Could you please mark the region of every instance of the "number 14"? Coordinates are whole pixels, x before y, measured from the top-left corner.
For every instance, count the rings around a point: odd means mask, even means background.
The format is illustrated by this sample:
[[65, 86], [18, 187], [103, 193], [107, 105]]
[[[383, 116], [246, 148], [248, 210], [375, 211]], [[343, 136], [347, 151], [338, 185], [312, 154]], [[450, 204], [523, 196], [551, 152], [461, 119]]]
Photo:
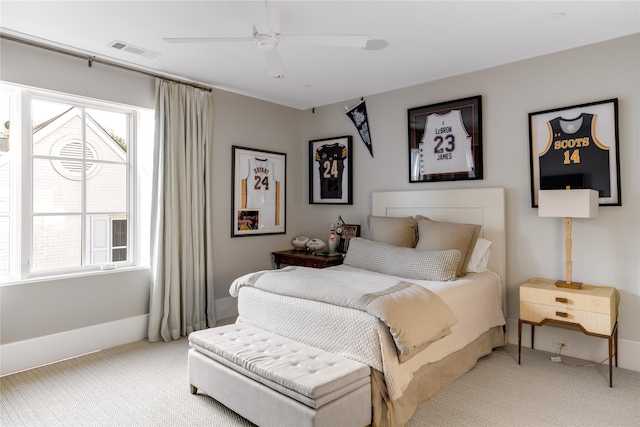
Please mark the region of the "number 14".
[[572, 163], [576, 163], [576, 164], [580, 163], [580, 156], [579, 149], [576, 149], [571, 152], [568, 150], [564, 152], [564, 161], [563, 163], [567, 165]]

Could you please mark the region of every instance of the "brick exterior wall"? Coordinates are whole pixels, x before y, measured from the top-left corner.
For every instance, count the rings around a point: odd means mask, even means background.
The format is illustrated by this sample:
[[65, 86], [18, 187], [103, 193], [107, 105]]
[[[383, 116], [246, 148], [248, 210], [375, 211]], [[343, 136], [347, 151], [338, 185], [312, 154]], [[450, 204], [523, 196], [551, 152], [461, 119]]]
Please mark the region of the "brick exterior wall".
[[[34, 193], [33, 205], [34, 213], [61, 213], [54, 216], [35, 216], [33, 226], [33, 251], [32, 266], [33, 270], [64, 267], [75, 267], [81, 265], [81, 216], [82, 182], [79, 177], [69, 172], [55, 159], [34, 159], [33, 168]], [[126, 212], [127, 194], [127, 165], [122, 157], [122, 150], [103, 132], [94, 126], [86, 125], [86, 137], [96, 156], [95, 168], [87, 172], [86, 189], [86, 211], [88, 215], [92, 213], [108, 214], [114, 218], [122, 218], [121, 213]], [[50, 156], [59, 155], [60, 147], [74, 140], [81, 140], [81, 118], [74, 114], [66, 114], [34, 134], [33, 155]], [[90, 216], [87, 216], [87, 231], [87, 264], [90, 259], [91, 237]], [[100, 163], [101, 161], [115, 161], [121, 164]], [[44, 137], [38, 137], [41, 131]]]

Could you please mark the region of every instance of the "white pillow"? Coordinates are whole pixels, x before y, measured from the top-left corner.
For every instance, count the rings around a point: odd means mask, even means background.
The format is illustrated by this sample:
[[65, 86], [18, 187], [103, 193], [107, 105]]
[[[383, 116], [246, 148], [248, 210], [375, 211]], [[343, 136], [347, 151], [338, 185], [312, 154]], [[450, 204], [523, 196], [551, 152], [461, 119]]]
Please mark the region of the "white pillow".
[[490, 247], [492, 243], [491, 241], [482, 238], [478, 238], [468, 264], [467, 269], [468, 272], [473, 272], [480, 273], [486, 271], [488, 262], [490, 255]]

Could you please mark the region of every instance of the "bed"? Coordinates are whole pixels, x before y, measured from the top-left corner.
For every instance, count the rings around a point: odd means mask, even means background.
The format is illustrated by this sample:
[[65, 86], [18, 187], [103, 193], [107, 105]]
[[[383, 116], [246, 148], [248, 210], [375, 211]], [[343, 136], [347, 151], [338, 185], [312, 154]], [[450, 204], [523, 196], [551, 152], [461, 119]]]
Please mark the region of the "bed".
[[[452, 272], [451, 261], [408, 279], [405, 271], [397, 269], [413, 257], [449, 256], [453, 252], [425, 247], [427, 233], [421, 234], [423, 242], [399, 245], [394, 240], [401, 235], [395, 230], [370, 224], [372, 238], [350, 243], [344, 265], [321, 270], [299, 267], [250, 274], [237, 279], [231, 287], [231, 294], [238, 297], [239, 322], [247, 323], [294, 340], [367, 364], [372, 368], [372, 426], [403, 426], [408, 422], [420, 402], [427, 400], [474, 367], [477, 359], [490, 353], [492, 349], [504, 345], [505, 279], [505, 241], [504, 188], [482, 188], [425, 191], [373, 192], [370, 221], [391, 221], [397, 224], [408, 218], [419, 218], [421, 227], [473, 226], [476, 241], [491, 242], [480, 271], [463, 273], [459, 270], [462, 260], [469, 260], [473, 254], [471, 247], [466, 255], [453, 251], [457, 257]], [[344, 305], [333, 302], [342, 277], [355, 283], [401, 283], [436, 297], [455, 315], [455, 323], [438, 326], [439, 335], [433, 331], [423, 346], [412, 346], [413, 351], [400, 351], [408, 326], [396, 327], [386, 319], [350, 305], [354, 298]], [[271, 288], [253, 285], [268, 278], [278, 286], [286, 287], [286, 278], [291, 282], [313, 280], [318, 282], [309, 282], [310, 293], [325, 292], [318, 302], [304, 294], [275, 291]], [[416, 319], [426, 324], [416, 310], [415, 315], [403, 316], [413, 330], [429, 330], [429, 327], [415, 328]], [[440, 314], [434, 324], [447, 317]], [[440, 280], [443, 276], [454, 280]]]

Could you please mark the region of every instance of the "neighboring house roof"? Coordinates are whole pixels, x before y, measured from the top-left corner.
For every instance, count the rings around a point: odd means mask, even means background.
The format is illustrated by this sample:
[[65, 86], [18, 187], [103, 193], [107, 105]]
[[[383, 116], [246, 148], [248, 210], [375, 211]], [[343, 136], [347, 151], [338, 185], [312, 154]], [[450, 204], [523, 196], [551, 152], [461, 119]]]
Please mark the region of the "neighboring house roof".
[[[75, 108], [76, 107], [72, 107], [67, 110], [45, 121], [34, 126], [33, 130], [33, 134], [34, 134], [45, 128]], [[95, 125], [101, 129], [104, 134], [108, 136], [108, 138], [114, 142], [116, 146], [120, 148], [124, 152], [122, 148], [104, 128], [87, 113], [87, 116]], [[10, 137], [0, 137], [0, 152], [8, 152], [10, 145]]]
[[76, 107], [72, 107], [58, 115], [51, 118], [35, 126], [34, 125], [33, 132], [34, 134], [40, 130], [44, 128], [73, 109]]
[[[35, 126], [33, 130], [34, 138], [33, 144], [36, 144], [44, 139], [48, 135], [64, 124], [69, 118], [69, 116], [79, 116], [79, 111], [77, 107], [71, 107], [71, 108], [58, 115], [51, 118]], [[126, 159], [126, 152], [114, 139], [90, 114], [86, 114], [87, 122], [99, 136], [101, 140], [123, 160]]]

